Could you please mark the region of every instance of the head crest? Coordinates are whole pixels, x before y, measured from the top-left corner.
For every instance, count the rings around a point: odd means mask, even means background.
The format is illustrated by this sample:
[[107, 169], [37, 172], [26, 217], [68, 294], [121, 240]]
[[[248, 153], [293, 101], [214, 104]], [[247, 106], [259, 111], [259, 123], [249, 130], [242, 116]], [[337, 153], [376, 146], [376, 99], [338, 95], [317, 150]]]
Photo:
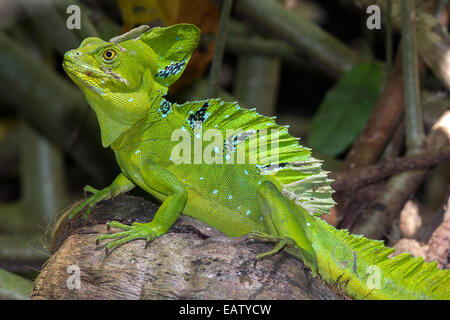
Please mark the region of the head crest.
[[156, 73], [154, 76], [154, 80], [164, 87], [168, 87], [176, 81], [182, 74], [193, 52], [198, 44], [200, 36], [200, 29], [191, 24], [178, 24], [168, 27], [158, 27], [148, 30], [148, 26], [142, 26], [118, 37], [111, 39], [112, 42], [120, 42], [132, 39], [140, 40], [150, 47], [156, 54]]

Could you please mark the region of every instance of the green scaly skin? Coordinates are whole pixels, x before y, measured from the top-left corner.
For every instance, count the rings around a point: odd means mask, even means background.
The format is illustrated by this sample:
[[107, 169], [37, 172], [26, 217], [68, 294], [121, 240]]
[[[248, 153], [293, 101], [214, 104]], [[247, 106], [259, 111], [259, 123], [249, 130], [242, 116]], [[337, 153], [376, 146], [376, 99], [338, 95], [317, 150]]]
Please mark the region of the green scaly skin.
[[[435, 263], [425, 263], [422, 258], [413, 258], [408, 254], [387, 258], [393, 251], [380, 242], [349, 234], [346, 230], [337, 230], [316, 216], [328, 212], [332, 205], [330, 181], [318, 160], [311, 157], [309, 149], [302, 147], [288, 134], [287, 129], [274, 123], [272, 119], [219, 99], [190, 102], [181, 105], [169, 103], [164, 98], [168, 88], [182, 73], [199, 39], [199, 31], [194, 25], [180, 24], [168, 28], [140, 29], [128, 36], [109, 42], [96, 38], [85, 39], [79, 47], [66, 53], [64, 57], [64, 68], [73, 81], [80, 87], [97, 116], [100, 124], [103, 146], [114, 150], [121, 172], [111, 185], [100, 191], [86, 185], [85, 190], [94, 193], [70, 213], [71, 218], [87, 205], [86, 217], [97, 202], [125, 193], [138, 185], [163, 203], [150, 223], [134, 223], [130, 226], [115, 222], [108, 224], [124, 231], [99, 236], [97, 240], [113, 239], [106, 246], [106, 251], [135, 239], [151, 240], [167, 232], [181, 213], [201, 220], [232, 237], [250, 234], [254, 237], [278, 243], [271, 252], [259, 255], [259, 259], [283, 249], [303, 260], [314, 276], [318, 274], [328, 283], [339, 287], [350, 296], [359, 299], [449, 299], [450, 275], [448, 270], [438, 270]], [[191, 142], [194, 146], [191, 160], [180, 163], [173, 156], [189, 154], [193, 150], [180, 148], [180, 139]], [[197, 131], [200, 125], [206, 137], [207, 129], [216, 129], [222, 136], [215, 140], [200, 139]], [[251, 135], [265, 140], [270, 154], [257, 150], [251, 142]], [[215, 156], [215, 164], [195, 160], [199, 153], [194, 150], [206, 150], [203, 155]], [[249, 158], [241, 164], [233, 164], [238, 149], [242, 147]], [[229, 133], [228, 129], [243, 130]], [[195, 149], [196, 142], [202, 149]]]

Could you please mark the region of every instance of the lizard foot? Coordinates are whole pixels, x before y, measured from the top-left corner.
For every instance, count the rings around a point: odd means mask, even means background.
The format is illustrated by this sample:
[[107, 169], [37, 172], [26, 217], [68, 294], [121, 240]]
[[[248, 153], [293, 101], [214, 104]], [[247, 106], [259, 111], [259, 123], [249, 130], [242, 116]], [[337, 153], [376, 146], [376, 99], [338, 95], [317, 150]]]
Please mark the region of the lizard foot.
[[79, 212], [85, 207], [88, 206], [83, 216], [83, 220], [86, 220], [90, 214], [97, 203], [104, 200], [112, 198], [111, 188], [107, 187], [101, 190], [96, 189], [88, 185], [82, 189], [86, 192], [92, 193], [92, 195], [84, 200], [69, 213], [68, 218], [71, 219]]
[[263, 232], [256, 231], [249, 234], [250, 238], [265, 242], [267, 242], [276, 243], [275, 247], [271, 250], [267, 252], [261, 253], [256, 256], [257, 260], [263, 259], [263, 258], [277, 254], [287, 246], [295, 246], [295, 241], [288, 237], [282, 238], [268, 234]]
[[107, 223], [108, 231], [111, 227], [118, 228], [125, 231], [111, 234], [107, 234], [101, 235], [97, 237], [96, 244], [98, 245], [100, 241], [110, 239], [118, 239], [108, 243], [105, 249], [106, 255], [109, 255], [110, 251], [125, 243], [138, 239], [145, 239], [149, 242], [164, 233], [151, 222], [147, 223], [142, 223], [134, 222], [131, 226], [127, 225], [114, 221]]

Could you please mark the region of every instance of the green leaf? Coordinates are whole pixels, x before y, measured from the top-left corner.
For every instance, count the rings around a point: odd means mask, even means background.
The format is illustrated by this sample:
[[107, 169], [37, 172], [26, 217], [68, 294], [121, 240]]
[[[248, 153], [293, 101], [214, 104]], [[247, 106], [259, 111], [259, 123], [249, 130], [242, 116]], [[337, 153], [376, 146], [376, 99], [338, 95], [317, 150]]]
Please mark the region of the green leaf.
[[358, 136], [364, 128], [379, 95], [382, 77], [382, 73], [379, 66], [373, 63], [365, 62], [357, 65], [340, 79], [335, 87], [326, 94], [326, 96], [314, 118], [312, 124], [312, 131], [308, 141], [309, 145], [314, 149], [328, 156], [336, 156], [346, 150]]

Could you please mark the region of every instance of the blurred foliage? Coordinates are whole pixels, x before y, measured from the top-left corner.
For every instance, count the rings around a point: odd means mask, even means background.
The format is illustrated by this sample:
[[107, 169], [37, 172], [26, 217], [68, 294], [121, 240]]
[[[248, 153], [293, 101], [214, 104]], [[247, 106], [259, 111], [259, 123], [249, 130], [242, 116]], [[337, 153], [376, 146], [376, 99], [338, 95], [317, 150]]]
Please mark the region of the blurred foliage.
[[334, 89], [328, 91], [313, 120], [311, 134], [308, 142], [317, 151], [329, 156], [337, 156], [348, 148], [362, 131], [378, 98], [380, 91], [382, 76], [382, 72], [379, 66], [370, 62], [366, 62], [357, 65], [349, 72], [340, 78]]

